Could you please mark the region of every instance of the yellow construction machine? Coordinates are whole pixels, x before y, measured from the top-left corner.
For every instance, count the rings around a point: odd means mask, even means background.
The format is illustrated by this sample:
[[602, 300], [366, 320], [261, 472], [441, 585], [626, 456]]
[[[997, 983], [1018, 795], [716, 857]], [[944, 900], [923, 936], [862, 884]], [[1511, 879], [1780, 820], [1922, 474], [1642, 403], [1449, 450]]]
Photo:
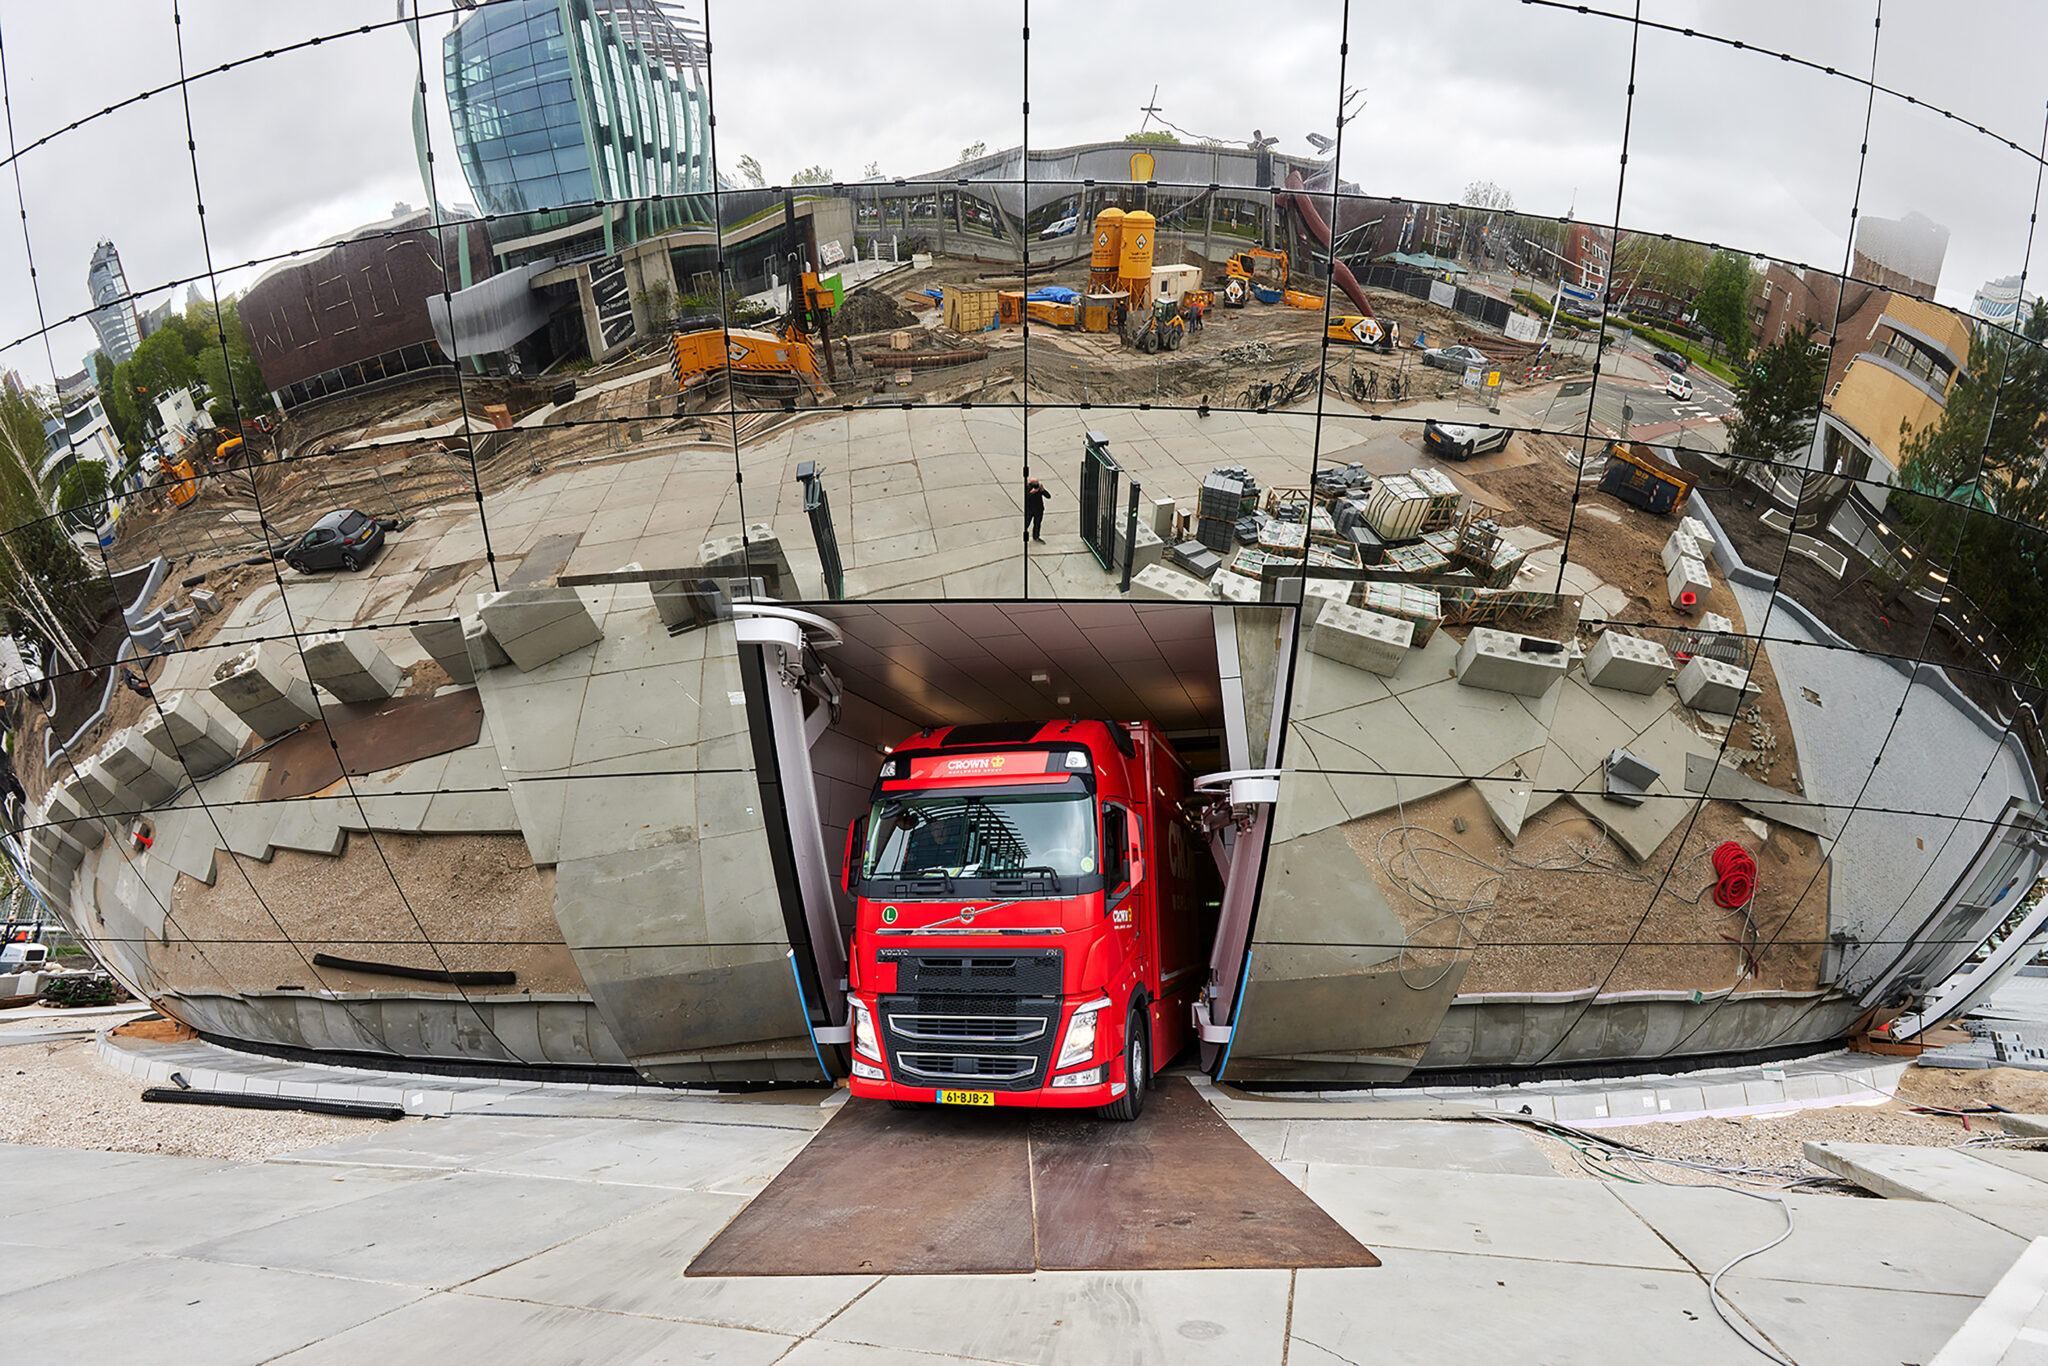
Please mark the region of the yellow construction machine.
[[1247, 248], [1228, 257], [1225, 264], [1225, 277], [1220, 297], [1227, 307], [1242, 308], [1255, 296], [1265, 303], [1282, 302], [1290, 279], [1290, 263], [1287, 253], [1263, 248]]
[[[794, 284], [787, 313], [769, 328], [728, 328], [711, 318], [703, 326], [671, 335], [671, 366], [679, 394], [687, 394], [691, 387], [718, 373], [725, 372], [735, 393], [773, 400], [793, 409], [807, 387], [817, 401], [828, 397], [827, 379], [837, 379], [830, 347], [829, 318], [837, 301], [834, 291], [821, 285], [817, 273], [802, 269], [804, 254], [791, 195], [784, 195], [785, 242], [782, 259]], [[819, 357], [823, 358], [825, 375], [820, 376]]]

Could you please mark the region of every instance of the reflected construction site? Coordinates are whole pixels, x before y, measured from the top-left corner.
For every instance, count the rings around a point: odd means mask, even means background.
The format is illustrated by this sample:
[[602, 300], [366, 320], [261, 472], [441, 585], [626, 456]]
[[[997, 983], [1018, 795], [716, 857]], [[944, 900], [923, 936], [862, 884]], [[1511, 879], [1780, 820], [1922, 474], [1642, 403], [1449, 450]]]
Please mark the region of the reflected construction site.
[[[38, 270], [45, 313], [93, 325], [98, 359], [71, 377], [42, 332], [9, 348], [10, 403], [44, 403], [37, 480], [102, 468], [100, 492], [13, 529], [12, 620], [26, 648], [8, 681], [11, 846], [41, 916], [62, 925], [129, 991], [210, 1039], [266, 1051], [692, 1085], [863, 1079], [1034, 1096], [1059, 1068], [1051, 1034], [862, 1049], [863, 991], [901, 1013], [914, 988], [862, 985], [864, 936], [923, 924], [874, 856], [911, 754], [1092, 756], [1034, 770], [1096, 803], [1072, 862], [1013, 813], [942, 870], [983, 931], [880, 952], [1020, 962], [1043, 948], [1021, 901], [1189, 888], [1185, 974], [1107, 989], [1158, 1053], [1230, 1082], [1323, 1086], [1663, 1071], [1910, 1038], [1966, 1009], [2024, 963], [2048, 833], [2040, 796], [2042, 310], [2014, 274], [1955, 307], [1943, 267], [1987, 237], [2022, 270], [2036, 159], [1991, 138], [2014, 203], [2006, 220], [1948, 224], [1856, 194], [1857, 157], [1825, 170], [1842, 199], [1815, 241], [1695, 242], [1708, 228], [1633, 212], [1608, 148], [1569, 203], [1435, 202], [1375, 176], [1372, 119], [1300, 140], [1201, 141], [1157, 127], [1058, 146], [1018, 127], [1010, 62], [962, 159], [900, 176], [879, 121], [871, 175], [775, 180], [742, 168], [751, 106], [712, 126], [708, 45], [689, 17], [641, 0], [500, 0], [341, 41], [420, 49], [415, 139], [379, 149], [429, 204], [263, 259], [193, 235], [178, 265], [145, 282], [107, 250]], [[68, 138], [162, 141], [124, 109], [19, 154], [30, 230]], [[1977, 158], [1981, 134], [1882, 98], [1866, 159], [1880, 164], [1915, 118]], [[231, 69], [189, 83], [202, 175], [238, 80]], [[1816, 99], [1862, 118], [1870, 91], [1801, 67], [1774, 100]], [[1184, 790], [1114, 794], [1109, 756], [1136, 736], [1130, 771], [1185, 773]], [[1131, 1064], [1106, 1014], [1094, 1054], [1103, 1104]], [[310, 85], [332, 73], [325, 47], [265, 54]], [[1671, 84], [1692, 50], [1660, 31], [1641, 58]], [[1624, 84], [1627, 39], [1603, 32], [1583, 58]], [[195, 24], [193, 71], [241, 47]], [[1032, 75], [1041, 110], [1078, 77]], [[297, 166], [285, 194], [321, 193], [318, 166]], [[736, 38], [717, 63], [768, 60]]]

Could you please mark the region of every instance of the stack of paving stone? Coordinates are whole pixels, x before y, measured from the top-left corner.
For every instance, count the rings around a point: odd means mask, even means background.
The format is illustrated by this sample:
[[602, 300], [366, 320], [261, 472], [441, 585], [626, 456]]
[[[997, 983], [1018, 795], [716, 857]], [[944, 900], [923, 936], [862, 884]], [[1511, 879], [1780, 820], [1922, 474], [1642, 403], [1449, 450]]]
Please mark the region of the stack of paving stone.
[[1257, 491], [1249, 476], [1238, 470], [1216, 470], [1205, 478], [1198, 500], [1196, 539], [1216, 553], [1227, 553], [1236, 543], [1238, 519], [1246, 514], [1248, 501], [1255, 507]]
[[1453, 480], [1442, 470], [1431, 467], [1411, 469], [1408, 476], [1429, 498], [1421, 529], [1424, 533], [1452, 526], [1459, 519], [1463, 496]]
[[1426, 645], [1444, 619], [1442, 600], [1437, 590], [1412, 585], [1388, 583], [1366, 583], [1361, 586], [1361, 605], [1364, 609], [1411, 622], [1414, 627], [1412, 646], [1419, 649]]

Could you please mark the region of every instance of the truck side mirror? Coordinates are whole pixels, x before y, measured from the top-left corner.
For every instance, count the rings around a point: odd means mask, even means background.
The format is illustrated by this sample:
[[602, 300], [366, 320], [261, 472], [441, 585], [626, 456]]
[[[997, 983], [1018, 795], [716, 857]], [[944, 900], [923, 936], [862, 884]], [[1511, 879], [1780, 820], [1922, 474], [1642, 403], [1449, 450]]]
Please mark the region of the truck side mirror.
[[858, 836], [861, 828], [861, 821], [857, 818], [849, 822], [842, 863], [841, 878], [842, 889], [851, 895], [853, 880]]

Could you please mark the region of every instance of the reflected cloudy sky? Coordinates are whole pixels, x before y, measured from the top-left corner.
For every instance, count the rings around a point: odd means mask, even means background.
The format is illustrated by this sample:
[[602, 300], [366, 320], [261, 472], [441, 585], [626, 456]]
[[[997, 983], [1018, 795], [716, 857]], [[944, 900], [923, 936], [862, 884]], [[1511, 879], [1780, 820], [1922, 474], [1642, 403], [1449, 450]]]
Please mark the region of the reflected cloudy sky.
[[[1466, 0], [1422, 6], [1352, 3], [1348, 12], [1327, 0], [1270, 0], [1248, 24], [1243, 6], [1191, 0], [1142, 7], [1041, 0], [1031, 6], [1029, 141], [1043, 147], [1116, 138], [1139, 127], [1156, 80], [1162, 117], [1193, 136], [1238, 141], [1261, 128], [1286, 152], [1308, 153], [1308, 132], [1332, 133], [1343, 86], [1364, 92], [1343, 145], [1341, 175], [1370, 194], [1456, 199], [1473, 179], [1498, 181], [1526, 210], [1612, 223], [1625, 127], [1630, 154], [1618, 211], [1624, 227], [1682, 234], [1839, 270], [1856, 197], [1867, 89], [1757, 52], [1552, 6]], [[84, 310], [86, 264], [97, 239], [111, 236], [138, 291], [207, 271], [206, 245], [225, 288], [243, 288], [256, 272], [238, 263], [313, 245], [425, 201], [409, 125], [416, 56], [392, 0], [187, 0], [181, 7], [185, 70], [195, 75], [321, 34], [346, 36], [192, 81], [190, 108], [208, 240], [202, 244], [183, 102], [175, 88], [53, 138], [16, 162], [45, 314], [53, 321]], [[751, 154], [776, 181], [813, 164], [854, 180], [872, 163], [889, 176], [936, 171], [977, 140], [997, 149], [1025, 139], [1023, 7], [899, 0], [878, 23], [855, 7], [818, 5], [808, 24], [781, 6], [710, 3], [721, 169]], [[1891, 0], [1874, 60], [1879, 83], [1916, 94], [1931, 109], [1877, 96], [1859, 194], [1862, 215], [1894, 218], [1917, 209], [1952, 230], [1939, 298], [1961, 308], [1981, 283], [2026, 265], [2048, 72], [2048, 6]], [[12, 136], [21, 148], [136, 92], [177, 80], [177, 32], [167, 0], [118, 0], [81, 12], [26, 0], [0, 0]], [[1862, 76], [1871, 72], [1875, 6], [1867, 0], [1645, 3], [1644, 19], [1786, 52]], [[447, 9], [421, 7], [441, 201], [469, 202], [450, 155], [438, 43], [453, 21]], [[40, 323], [19, 234], [0, 242], [0, 342], [35, 335]], [[83, 319], [55, 327], [49, 349], [59, 370], [75, 369], [94, 341]], [[40, 339], [0, 354], [0, 364], [40, 383], [51, 371]], [[1958, 122], [1982, 123], [2025, 152]]]

